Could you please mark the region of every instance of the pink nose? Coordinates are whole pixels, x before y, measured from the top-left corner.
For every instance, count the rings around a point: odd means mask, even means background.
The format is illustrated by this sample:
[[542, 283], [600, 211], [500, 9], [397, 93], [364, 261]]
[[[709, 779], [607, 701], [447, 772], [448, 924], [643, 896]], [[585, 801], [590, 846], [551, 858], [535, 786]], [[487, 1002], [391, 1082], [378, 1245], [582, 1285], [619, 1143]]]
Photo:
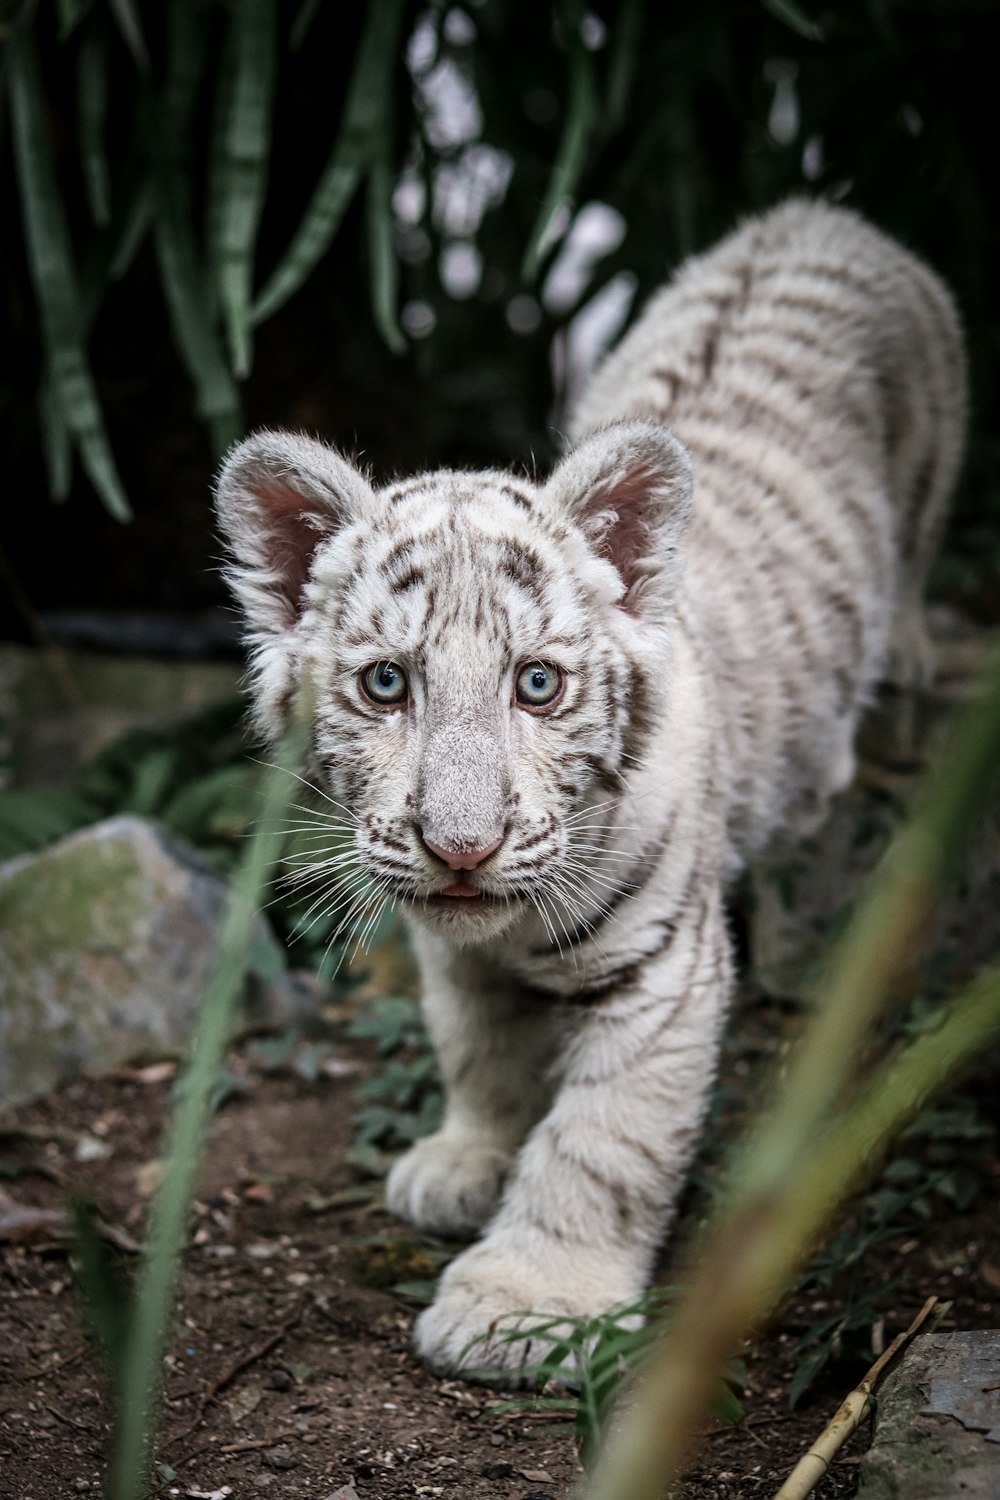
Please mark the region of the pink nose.
[[473, 870], [500, 847], [503, 842], [502, 835], [492, 843], [482, 848], [467, 850], [449, 850], [426, 838], [423, 840], [426, 846], [453, 870]]

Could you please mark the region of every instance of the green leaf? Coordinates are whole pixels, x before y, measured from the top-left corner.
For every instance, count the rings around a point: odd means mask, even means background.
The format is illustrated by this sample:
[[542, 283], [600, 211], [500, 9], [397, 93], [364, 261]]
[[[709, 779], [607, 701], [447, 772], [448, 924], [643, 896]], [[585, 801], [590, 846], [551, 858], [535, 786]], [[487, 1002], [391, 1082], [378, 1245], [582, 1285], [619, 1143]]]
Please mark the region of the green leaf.
[[785, 25], [807, 40], [823, 41], [823, 34], [820, 26], [809, 17], [794, 0], [760, 0], [764, 8]]
[[607, 94], [608, 121], [611, 129], [620, 129], [627, 119], [643, 30], [645, 0], [624, 0], [619, 6], [612, 37]]
[[69, 493], [72, 477], [72, 446], [71, 435], [64, 417], [57, 388], [51, 374], [46, 373], [40, 381], [38, 397], [43, 456], [46, 468], [50, 498], [57, 501], [64, 501]]
[[560, 208], [572, 200], [585, 162], [590, 140], [597, 123], [597, 115], [592, 58], [583, 41], [582, 30], [584, 11], [582, 0], [562, 0], [558, 10], [569, 48], [570, 75], [569, 96], [565, 122], [548, 188], [525, 253], [522, 268], [523, 279], [531, 284], [535, 279], [549, 246], [549, 237], [553, 222]]
[[390, 1291], [397, 1295], [424, 1305], [430, 1304], [434, 1298], [439, 1283], [435, 1280], [411, 1280], [394, 1284], [390, 1287]]
[[69, 37], [92, 7], [93, 0], [56, 0], [56, 8], [58, 20], [58, 41], [63, 42]]
[[80, 312], [80, 292], [48, 132], [47, 110], [35, 41], [26, 28], [19, 28], [8, 40], [9, 74], [13, 142], [29, 269], [37, 300], [47, 364], [66, 425], [77, 443], [84, 469], [110, 513], [120, 520], [130, 519], [131, 512], [108, 443], [104, 422], [85, 351]]
[[254, 324], [268, 318], [298, 290], [332, 243], [344, 214], [376, 154], [383, 124], [391, 111], [395, 66], [405, 8], [403, 0], [369, 0], [364, 30], [361, 37], [338, 135], [311, 199], [290, 244], [253, 305]]
[[95, 809], [92, 803], [71, 791], [52, 789], [19, 789], [0, 792], [0, 862], [45, 847], [93, 821], [95, 817]]
[[119, 1395], [123, 1394], [123, 1362], [129, 1326], [129, 1311], [126, 1286], [107, 1243], [98, 1230], [94, 1207], [81, 1199], [71, 1204], [75, 1274], [85, 1314], [100, 1345]]
[[793, 1410], [808, 1387], [820, 1372], [829, 1359], [832, 1348], [832, 1338], [823, 1341], [800, 1361], [790, 1382], [788, 1394], [788, 1407]]
[[137, 9], [133, 0], [108, 0], [108, 6], [115, 20], [121, 35], [137, 66], [143, 72], [149, 71], [149, 55]]
[[160, 815], [169, 828], [199, 845], [224, 841], [232, 844], [246, 832], [253, 819], [253, 791], [259, 780], [259, 769], [246, 761], [221, 767], [185, 781], [164, 804]]
[[397, 319], [399, 265], [395, 242], [395, 227], [392, 204], [394, 180], [389, 152], [391, 124], [387, 119], [384, 134], [371, 167], [367, 190], [368, 247], [375, 323], [391, 351], [398, 354], [405, 351], [406, 343]]
[[380, 1056], [385, 1057], [405, 1047], [427, 1047], [427, 1040], [418, 1001], [409, 997], [385, 996], [368, 1001], [347, 1027], [347, 1035], [353, 1038], [374, 1041]]
[[176, 775], [180, 759], [180, 749], [175, 745], [164, 745], [158, 747], [140, 761], [135, 769], [135, 776], [129, 795], [122, 806], [122, 810], [144, 817], [151, 817], [159, 812]]
[[363, 1144], [347, 1148], [342, 1157], [343, 1163], [365, 1176], [377, 1178], [386, 1176], [394, 1158], [391, 1154], [379, 1151], [374, 1145]]
[[108, 277], [114, 281], [123, 277], [130, 267], [152, 223], [153, 217], [153, 199], [148, 178], [137, 183], [129, 199], [115, 247], [108, 269]]
[[291, 26], [288, 45], [290, 52], [294, 53], [301, 49], [309, 30], [320, 8], [321, 0], [303, 0]]
[[742, 1421], [745, 1414], [743, 1406], [734, 1391], [724, 1382], [719, 1382], [713, 1400], [713, 1409], [715, 1413], [721, 1420], [734, 1424]]
[[216, 331], [216, 311], [210, 281], [199, 259], [191, 198], [194, 111], [207, 57], [208, 34], [204, 10], [180, 0], [169, 9], [168, 66], [159, 115], [153, 175], [155, 207], [154, 235], [162, 282], [177, 346], [194, 386], [197, 412], [207, 423], [214, 451], [219, 457], [241, 433], [243, 427], [239, 398]]
[[94, 27], [89, 27], [83, 37], [77, 57], [77, 94], [80, 148], [88, 206], [95, 223], [102, 227], [111, 220], [111, 199], [108, 163], [104, 136], [108, 97], [107, 59], [106, 40], [102, 32]]
[[211, 260], [228, 336], [232, 367], [238, 379], [248, 375], [251, 363], [250, 312], [254, 250], [266, 192], [270, 153], [277, 50], [276, 10], [274, 0], [242, 0], [232, 19], [221, 75], [209, 181]]

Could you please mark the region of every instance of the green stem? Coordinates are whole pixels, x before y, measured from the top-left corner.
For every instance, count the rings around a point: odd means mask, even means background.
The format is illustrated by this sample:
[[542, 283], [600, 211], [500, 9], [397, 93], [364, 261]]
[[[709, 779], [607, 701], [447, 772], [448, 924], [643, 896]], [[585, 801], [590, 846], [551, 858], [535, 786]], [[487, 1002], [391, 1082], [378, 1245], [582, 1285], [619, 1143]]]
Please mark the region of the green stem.
[[216, 961], [206, 986], [191, 1055], [181, 1083], [169, 1129], [163, 1178], [155, 1200], [124, 1359], [121, 1388], [126, 1395], [120, 1410], [107, 1492], [110, 1500], [136, 1500], [147, 1492], [147, 1472], [161, 1399], [163, 1355], [177, 1287], [189, 1213], [199, 1173], [207, 1129], [212, 1093], [231, 1033], [237, 1000], [242, 991], [261, 899], [280, 850], [280, 835], [294, 784], [288, 773], [300, 765], [307, 737], [298, 724], [289, 733], [263, 786], [263, 811], [234, 880], [219, 942]]

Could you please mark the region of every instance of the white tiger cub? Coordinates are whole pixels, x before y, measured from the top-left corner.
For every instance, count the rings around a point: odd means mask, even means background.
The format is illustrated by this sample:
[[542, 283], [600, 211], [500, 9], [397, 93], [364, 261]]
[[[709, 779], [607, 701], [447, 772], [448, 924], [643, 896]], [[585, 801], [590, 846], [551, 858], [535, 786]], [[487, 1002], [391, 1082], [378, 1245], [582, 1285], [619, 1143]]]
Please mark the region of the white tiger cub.
[[852, 777], [855, 726], [898, 642], [896, 671], [920, 643], [920, 593], [961, 455], [966, 401], [962, 339], [951, 297], [924, 265], [847, 210], [796, 200], [749, 222], [677, 273], [598, 373], [573, 420], [569, 450], [544, 484], [498, 472], [435, 471], [379, 489], [328, 446], [299, 435], [264, 431], [232, 450], [217, 481], [218, 512], [233, 556], [228, 577], [247, 614], [259, 725], [275, 738], [302, 683], [314, 699], [313, 773], [351, 825], [356, 861], [409, 918], [423, 978], [425, 1012], [448, 1092], [444, 1126], [397, 1161], [386, 1187], [390, 1210], [433, 1232], [484, 1236], [452, 1262], [415, 1332], [420, 1353], [440, 1371], [471, 1364], [513, 1368], [538, 1351], [523, 1343], [469, 1346], [507, 1314], [596, 1314], [643, 1291], [694, 1146], [715, 1067], [732, 972], [723, 883], [786, 825], [810, 818]]

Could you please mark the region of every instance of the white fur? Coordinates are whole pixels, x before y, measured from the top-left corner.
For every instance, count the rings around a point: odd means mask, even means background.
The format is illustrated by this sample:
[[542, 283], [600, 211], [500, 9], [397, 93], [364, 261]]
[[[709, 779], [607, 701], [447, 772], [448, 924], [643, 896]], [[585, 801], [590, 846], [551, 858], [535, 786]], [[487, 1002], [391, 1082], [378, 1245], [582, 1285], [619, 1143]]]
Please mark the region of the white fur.
[[[440, 1370], [491, 1361], [514, 1372], [532, 1345], [470, 1346], [499, 1320], [525, 1313], [591, 1315], [634, 1298], [645, 1285], [696, 1142], [732, 980], [723, 881], [789, 825], [804, 826], [851, 777], [856, 723], [896, 642], [919, 642], [920, 591], [960, 456], [965, 404], [962, 342], [949, 296], [925, 267], [850, 213], [820, 204], [791, 203], [749, 223], [677, 274], [597, 375], [573, 422], [573, 446], [543, 486], [499, 473], [436, 472], [379, 491], [326, 446], [289, 434], [260, 434], [231, 454], [218, 483], [219, 514], [234, 556], [230, 576], [249, 618], [259, 723], [275, 737], [299, 688], [315, 703], [315, 776], [345, 810], [357, 868], [369, 872], [375, 895], [355, 891], [353, 868], [329, 867], [330, 900], [346, 896], [357, 925], [392, 895], [410, 920], [424, 981], [424, 1008], [448, 1092], [444, 1126], [395, 1164], [386, 1191], [392, 1211], [440, 1234], [486, 1233], [450, 1265], [416, 1332], [420, 1352]], [[566, 690], [550, 712], [531, 713], [514, 694], [519, 671], [535, 660], [559, 667]], [[397, 662], [409, 681], [405, 705], [385, 711], [364, 698], [365, 669]], [[460, 863], [500, 839], [502, 845], [470, 875], [488, 900], [442, 899], [457, 875], [429, 844]]]

